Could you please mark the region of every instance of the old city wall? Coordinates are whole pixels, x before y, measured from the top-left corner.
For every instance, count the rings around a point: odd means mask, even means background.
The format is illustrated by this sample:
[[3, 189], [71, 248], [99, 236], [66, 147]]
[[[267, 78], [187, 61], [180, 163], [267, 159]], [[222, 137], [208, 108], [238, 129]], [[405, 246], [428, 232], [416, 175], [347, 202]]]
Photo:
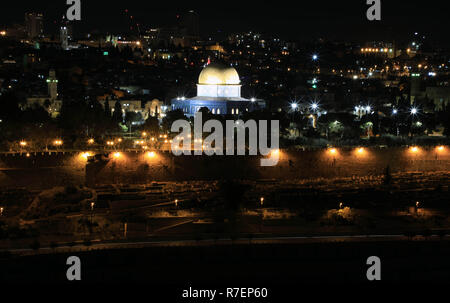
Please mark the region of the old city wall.
[[281, 151], [279, 163], [273, 167], [260, 167], [260, 157], [226, 156], [221, 157], [195, 156], [186, 156], [176, 157], [167, 152], [158, 152], [151, 158], [147, 153], [123, 152], [115, 155], [111, 153], [107, 161], [92, 163], [88, 163], [81, 153], [41, 153], [28, 155], [12, 154], [0, 155], [0, 187], [46, 188], [71, 184], [85, 184], [89, 185], [118, 183], [140, 184], [155, 181], [214, 180], [227, 178], [240, 179], [291, 179], [332, 178], [362, 176], [375, 176], [382, 175], [388, 165], [391, 172], [417, 172], [450, 171], [450, 150], [439, 151], [434, 148], [420, 148], [415, 152], [407, 148], [369, 148], [358, 152], [358, 149], [338, 149], [334, 154], [327, 150], [301, 151]]

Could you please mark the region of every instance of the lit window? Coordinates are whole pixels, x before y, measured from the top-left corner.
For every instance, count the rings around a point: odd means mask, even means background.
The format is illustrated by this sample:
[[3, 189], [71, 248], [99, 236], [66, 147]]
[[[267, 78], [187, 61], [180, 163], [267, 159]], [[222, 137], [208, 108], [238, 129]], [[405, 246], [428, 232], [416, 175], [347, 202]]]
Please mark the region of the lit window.
[[232, 114], [233, 116], [235, 112], [233, 108], [232, 110]]

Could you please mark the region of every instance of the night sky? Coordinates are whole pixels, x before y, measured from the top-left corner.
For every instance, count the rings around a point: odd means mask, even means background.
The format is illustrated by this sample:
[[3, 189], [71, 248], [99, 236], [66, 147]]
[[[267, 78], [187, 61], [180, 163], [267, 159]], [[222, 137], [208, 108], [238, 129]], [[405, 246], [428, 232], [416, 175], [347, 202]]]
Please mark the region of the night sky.
[[[139, 23], [154, 27], [168, 25], [175, 22], [176, 15], [184, 10], [195, 9], [201, 16], [201, 31], [204, 36], [213, 35], [219, 32], [230, 32], [252, 30], [275, 35], [288, 39], [305, 40], [320, 38], [351, 41], [362, 40], [366, 41], [377, 40], [404, 40], [416, 31], [424, 34], [433, 42], [448, 45], [448, 31], [450, 24], [445, 1], [432, 0], [422, 1], [392, 0], [382, 0], [382, 22], [369, 22], [366, 18], [366, 0], [326, 1], [275, 1], [263, 3], [262, 1], [188, 1], [178, 2], [168, 1], [158, 4], [154, 1], [138, 0], [117, 1], [95, 0], [82, 0], [82, 20], [76, 26], [77, 30], [85, 32], [94, 30], [116, 32], [122, 32], [128, 28], [128, 22], [123, 12], [127, 8]], [[24, 11], [40, 11], [46, 15], [46, 32], [55, 31], [56, 27], [52, 22], [65, 14], [66, 8], [65, 0], [52, 1], [8, 1], [2, 3], [4, 9], [0, 11], [0, 25], [23, 23]]]

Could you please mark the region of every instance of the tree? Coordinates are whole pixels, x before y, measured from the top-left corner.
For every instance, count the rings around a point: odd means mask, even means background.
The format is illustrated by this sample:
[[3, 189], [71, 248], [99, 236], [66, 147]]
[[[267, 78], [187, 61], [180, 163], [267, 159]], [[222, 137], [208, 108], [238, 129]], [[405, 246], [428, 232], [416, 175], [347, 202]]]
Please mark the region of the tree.
[[134, 122], [138, 122], [142, 120], [142, 116], [140, 113], [130, 112], [126, 112], [125, 117], [125, 122], [128, 127], [129, 130], [133, 123]]
[[112, 116], [112, 120], [116, 123], [122, 123], [123, 121], [123, 116], [121, 103], [118, 101], [117, 100], [114, 107], [114, 111]]
[[160, 132], [159, 122], [157, 118], [155, 117], [149, 116], [149, 117], [145, 122], [143, 126], [143, 129], [150, 134], [150, 135], [155, 136]]
[[104, 106], [105, 117], [108, 119], [111, 119], [111, 111], [110, 107], [109, 102], [110, 101], [106, 100]]
[[443, 116], [444, 136], [450, 137], [450, 105], [448, 106], [447, 106]]

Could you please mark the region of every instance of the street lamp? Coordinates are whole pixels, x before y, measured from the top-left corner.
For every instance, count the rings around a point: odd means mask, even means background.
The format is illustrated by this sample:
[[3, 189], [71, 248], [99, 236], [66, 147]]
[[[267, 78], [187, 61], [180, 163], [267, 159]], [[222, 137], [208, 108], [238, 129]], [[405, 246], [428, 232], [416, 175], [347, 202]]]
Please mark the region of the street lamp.
[[313, 54], [312, 59], [313, 61], [317, 61], [318, 59], [318, 55], [317, 54]]
[[[91, 214], [90, 223], [92, 229], [92, 227], [93, 219], [93, 214], [95, 203], [93, 202], [90, 203], [91, 210]], [[91, 232], [92, 230], [91, 228]]]
[[0, 216], [3, 216], [4, 208], [5, 207], [0, 207]]
[[418, 114], [418, 109], [416, 107], [412, 107], [410, 111], [411, 114], [414, 115]]
[[265, 198], [263, 197], [261, 197], [260, 199], [261, 207], [264, 203]]
[[397, 115], [398, 114], [398, 110], [397, 109], [393, 109], [392, 113], [393, 115]]
[[295, 111], [296, 109], [297, 111], [298, 105], [298, 104], [294, 102], [295, 103], [291, 103], [291, 109]]
[[319, 107], [320, 106], [316, 103], [312, 103], [311, 106], [310, 106], [313, 111], [316, 111]]

